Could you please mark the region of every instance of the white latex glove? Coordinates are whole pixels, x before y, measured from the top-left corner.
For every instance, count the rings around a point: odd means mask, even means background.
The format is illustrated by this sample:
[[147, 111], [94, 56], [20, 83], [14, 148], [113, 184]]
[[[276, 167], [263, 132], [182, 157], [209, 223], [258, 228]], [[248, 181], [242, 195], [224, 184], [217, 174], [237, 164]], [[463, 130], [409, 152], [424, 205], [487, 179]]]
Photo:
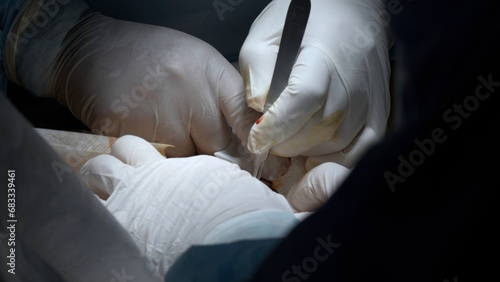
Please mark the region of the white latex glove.
[[[387, 22], [384, 18], [384, 0], [311, 0], [311, 11], [298, 57], [291, 74], [287, 88], [260, 121], [253, 126], [249, 135], [248, 146], [252, 153], [261, 153], [270, 149], [272, 154], [283, 156], [328, 156], [317, 163], [334, 161], [350, 168], [369, 144], [384, 135], [390, 106], [389, 95], [389, 76], [390, 72], [388, 54], [390, 43]], [[275, 0], [267, 6], [254, 22], [240, 53], [240, 67], [245, 83], [247, 103], [253, 108], [262, 112], [264, 107], [271, 81], [283, 27], [290, 0]]]
[[331, 163], [324, 163], [312, 169], [297, 183], [291, 188], [287, 195], [287, 199], [296, 212], [314, 212], [330, 198], [341, 185], [350, 172], [350, 169], [344, 167], [338, 164], [329, 162]]
[[[147, 254], [156, 267], [159, 274], [164, 275], [173, 262], [191, 245], [202, 243], [206, 235], [215, 227], [239, 216], [264, 209], [270, 209], [283, 212], [295, 220], [291, 207], [283, 196], [274, 192], [247, 172], [242, 170], [236, 165], [211, 156], [197, 156], [186, 158], [165, 158], [143, 139], [133, 136], [123, 136], [114, 143], [111, 155], [100, 155], [88, 161], [79, 172], [95, 193], [105, 200], [105, 206], [131, 234], [142, 251]], [[267, 219], [263, 218], [259, 223], [264, 226]], [[253, 238], [250, 231], [247, 238]]]
[[[162, 277], [155, 277], [152, 266], [140, 251], [131, 237], [109, 212], [102, 206], [89, 189], [75, 174], [69, 173], [60, 174], [60, 169], [64, 167], [64, 162], [44, 141], [6, 98], [4, 94], [0, 92], [0, 160], [0, 166], [4, 179], [0, 194], [2, 206], [0, 210], [0, 280], [13, 282], [36, 281], [120, 281], [133, 279], [137, 281], [163, 281]], [[14, 261], [9, 258], [13, 253]], [[9, 273], [12, 268], [15, 274]]]
[[[7, 72], [10, 79], [18, 83], [37, 96], [54, 97], [95, 133], [109, 136], [136, 135], [153, 142], [175, 145], [166, 151], [169, 156], [187, 156], [197, 154], [212, 154], [227, 147], [231, 139], [231, 126], [245, 143], [249, 130], [260, 115], [246, 105], [241, 76], [227, 60], [210, 45], [190, 35], [167, 28], [118, 20], [91, 12], [83, 1], [30, 1], [10, 31], [6, 56], [8, 60]], [[51, 14], [37, 29], [37, 33], [29, 34], [30, 19], [39, 19], [56, 8], [58, 13]]]

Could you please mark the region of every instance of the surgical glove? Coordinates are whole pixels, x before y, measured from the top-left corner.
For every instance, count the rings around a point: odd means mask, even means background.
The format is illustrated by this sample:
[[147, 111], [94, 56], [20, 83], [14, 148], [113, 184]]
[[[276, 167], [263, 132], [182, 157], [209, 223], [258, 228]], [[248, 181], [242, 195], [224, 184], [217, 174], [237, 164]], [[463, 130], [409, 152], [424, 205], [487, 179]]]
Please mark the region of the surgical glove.
[[[130, 233], [140, 248], [150, 259], [157, 268], [157, 273], [164, 275], [173, 262], [191, 245], [204, 243], [207, 236], [220, 238], [232, 236], [218, 233], [214, 236], [213, 229], [221, 230], [220, 226], [236, 220], [237, 223], [226, 225], [222, 232], [236, 232], [245, 226], [246, 221], [241, 222], [235, 219], [267, 208], [292, 220], [274, 220], [272, 225], [283, 231], [288, 231], [295, 219], [293, 212], [286, 199], [281, 195], [274, 192], [247, 172], [242, 170], [236, 165], [211, 156], [202, 155], [185, 158], [165, 158], [143, 139], [133, 136], [125, 136], [118, 139], [114, 144], [110, 155], [100, 155], [90, 160], [82, 167], [80, 174], [99, 197], [105, 200], [104, 204], [108, 209]], [[267, 216], [262, 216], [256, 223], [260, 226], [268, 225]], [[246, 239], [252, 239], [253, 233], [247, 232]], [[261, 228], [255, 227], [252, 231], [256, 232]]]
[[314, 168], [304, 175], [302, 179], [291, 188], [286, 197], [290, 204], [296, 212], [314, 212], [322, 205], [327, 202], [330, 197], [334, 194], [351, 171], [347, 168], [335, 163], [329, 163], [324, 163]]
[[80, 178], [76, 175], [68, 172], [69, 168], [65, 166], [64, 162], [33, 129], [8, 100], [4, 94], [0, 92], [0, 127], [2, 131], [0, 135], [0, 169], [4, 175], [3, 186], [0, 190], [1, 205], [0, 216], [0, 262], [1, 266], [0, 281], [16, 282], [21, 281], [117, 281], [127, 277], [133, 277], [139, 281], [164, 281], [154, 274], [152, 266], [140, 251], [131, 237], [117, 221], [99, 202]]
[[[384, 135], [390, 106], [389, 95], [389, 76], [390, 72], [388, 54], [390, 43], [387, 16], [388, 12], [384, 8], [384, 1], [378, 0], [312, 0], [310, 14], [301, 47], [289, 79], [288, 85], [274, 104], [251, 129], [247, 145], [252, 153], [260, 153], [270, 150], [272, 154], [283, 156], [330, 156], [320, 162], [334, 161], [350, 167], [370, 143]], [[256, 110], [262, 112], [265, 104], [273, 73], [284, 23], [290, 0], [275, 0], [269, 4], [255, 20], [240, 53], [240, 68], [244, 79], [247, 103]]]
[[[20, 11], [17, 19], [10, 31], [6, 55], [8, 63], [6, 70], [10, 78], [37, 96], [54, 97], [95, 133], [110, 136], [137, 135], [151, 142], [175, 145], [165, 153], [174, 157], [201, 154], [212, 154], [227, 147], [231, 139], [231, 126], [245, 143], [249, 131], [259, 114], [247, 106], [243, 96], [244, 90], [241, 76], [233, 66], [211, 46], [200, 40], [184, 33], [167, 28], [118, 20], [91, 12], [86, 4], [80, 0], [66, 1], [28, 1], [24, 10]], [[36, 24], [43, 18], [43, 24]]]

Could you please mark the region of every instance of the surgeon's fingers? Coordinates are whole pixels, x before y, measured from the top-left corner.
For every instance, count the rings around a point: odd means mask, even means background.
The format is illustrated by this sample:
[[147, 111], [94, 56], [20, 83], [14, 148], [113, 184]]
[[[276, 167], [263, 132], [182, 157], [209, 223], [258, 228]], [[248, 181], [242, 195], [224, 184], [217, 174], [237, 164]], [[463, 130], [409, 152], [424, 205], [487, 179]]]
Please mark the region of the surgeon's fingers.
[[[246, 105], [241, 92], [240, 95], [234, 95], [226, 96], [221, 109], [229, 123], [236, 133], [238, 137], [239, 141], [233, 141], [231, 145], [237, 154], [242, 156], [239, 164], [242, 169], [252, 172], [254, 170], [252, 157], [249, 153], [247, 147], [247, 143], [249, 132], [252, 126], [261, 114]], [[261, 178], [272, 181], [280, 177], [286, 173], [291, 163], [289, 158], [285, 158], [274, 156], [270, 156], [266, 161], [262, 173]]]
[[131, 135], [126, 135], [117, 139], [113, 145], [111, 152], [111, 156], [112, 155], [126, 164], [136, 167], [151, 161], [165, 159], [150, 143], [139, 137]]
[[[276, 101], [269, 110], [252, 128], [250, 133], [248, 146], [251, 152], [256, 153], [261, 153], [271, 149], [274, 146], [282, 142], [298, 132], [306, 123], [310, 122], [311, 117], [322, 108], [328, 93], [330, 81], [330, 71], [322, 53], [314, 47], [304, 47], [301, 52], [292, 70], [289, 81], [287, 86]], [[345, 95], [339, 95], [339, 101], [338, 106], [345, 106]], [[329, 118], [329, 116], [320, 116], [316, 122], [320, 123]], [[307, 145], [307, 142], [302, 142], [299, 146]], [[294, 156], [292, 155], [281, 155], [284, 156]], [[310, 132], [313, 134], [319, 132]]]
[[[241, 151], [237, 147], [237, 151], [242, 152], [247, 152], [247, 143], [250, 130], [255, 122], [262, 114], [249, 107], [245, 101], [243, 93], [244, 91], [241, 76], [236, 76], [229, 70], [227, 69], [221, 76], [218, 89], [219, 89], [220, 108], [229, 125], [234, 129], [241, 143], [237, 142], [238, 146], [242, 146]], [[288, 169], [290, 165], [290, 159], [272, 156], [266, 161], [262, 174], [262, 178], [269, 180], [273, 180], [278, 178], [284, 174]], [[237, 73], [234, 69], [233, 71]]]
[[315, 211], [331, 197], [339, 187], [350, 172], [351, 170], [335, 163], [325, 163], [316, 167], [310, 171], [295, 185], [292, 188], [287, 195], [287, 199], [292, 207], [298, 212]]
[[80, 174], [83, 179], [89, 186], [94, 193], [105, 201], [114, 191], [124, 189], [131, 186], [126, 175], [134, 175], [131, 173], [132, 167], [124, 163], [111, 155], [103, 154], [91, 159], [84, 164], [80, 170]]
[[263, 112], [267, 97], [271, 81], [277, 54], [277, 44], [265, 46], [258, 46], [266, 43], [258, 43], [257, 46], [244, 46], [240, 54], [240, 67], [244, 82], [247, 105], [260, 112]]
[[261, 114], [248, 106], [245, 100], [244, 93], [243, 82], [240, 75], [235, 76], [233, 72], [229, 70], [225, 70], [221, 75], [218, 86], [220, 109], [228, 123], [234, 130], [244, 146], [246, 146], [250, 129], [255, 122], [260, 116]]
[[345, 167], [352, 168], [366, 151], [376, 142], [382, 138], [382, 134], [376, 132], [381, 132], [381, 130], [375, 129], [370, 124], [363, 127], [353, 139], [351, 143], [344, 149], [334, 153], [316, 156], [312, 156], [307, 158], [306, 165], [306, 169], [309, 170], [323, 163], [328, 162], [332, 162], [340, 164]]
[[[231, 126], [237, 131], [239, 137], [245, 131], [242, 128], [242, 122], [250, 123], [257, 118], [252, 114], [245, 101], [241, 76], [235, 68], [223, 57], [214, 49], [210, 49], [206, 55], [212, 59], [206, 62], [206, 84], [210, 86], [209, 93], [201, 93], [195, 98], [190, 101], [190, 105], [193, 110], [190, 133], [191, 138], [196, 145], [197, 152], [200, 154], [213, 154], [228, 147], [232, 139], [232, 135]], [[249, 127], [246, 131], [245, 138], [248, 136]]]
[[241, 49], [239, 58], [240, 68], [244, 82], [246, 94], [246, 99], [249, 106], [260, 112], [263, 112], [273, 73], [276, 60], [287, 9], [287, 1], [275, 1], [270, 3], [255, 21]]

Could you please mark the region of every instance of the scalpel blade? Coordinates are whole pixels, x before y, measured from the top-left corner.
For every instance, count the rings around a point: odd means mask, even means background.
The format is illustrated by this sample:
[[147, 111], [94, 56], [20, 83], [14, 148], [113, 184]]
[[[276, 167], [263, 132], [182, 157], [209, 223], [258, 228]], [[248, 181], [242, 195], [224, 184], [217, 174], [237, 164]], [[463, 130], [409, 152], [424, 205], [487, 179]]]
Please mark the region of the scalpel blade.
[[289, 78], [294, 64], [297, 58], [309, 16], [311, 5], [310, 0], [292, 0], [288, 10], [283, 30], [276, 62], [264, 110], [264, 114], [278, 98], [288, 84]]
[[[286, 87], [294, 64], [297, 58], [309, 16], [311, 7], [310, 0], [292, 0], [287, 13], [280, 43], [274, 71], [264, 110], [264, 115], [278, 98]], [[256, 154], [254, 161], [254, 166], [253, 177], [260, 178], [265, 161], [269, 155], [269, 151], [262, 154]]]

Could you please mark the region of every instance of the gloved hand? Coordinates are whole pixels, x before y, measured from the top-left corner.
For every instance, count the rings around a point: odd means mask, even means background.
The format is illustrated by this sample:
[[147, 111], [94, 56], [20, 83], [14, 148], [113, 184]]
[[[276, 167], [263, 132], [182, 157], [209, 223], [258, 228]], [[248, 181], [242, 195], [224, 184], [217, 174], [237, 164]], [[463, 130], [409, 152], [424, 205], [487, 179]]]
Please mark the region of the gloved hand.
[[[246, 142], [249, 130], [260, 115], [247, 106], [244, 100], [242, 78], [235, 68], [212, 47], [199, 39], [168, 28], [116, 20], [91, 11], [82, 0], [66, 1], [31, 1], [19, 15], [10, 32], [6, 51], [8, 77], [36, 95], [54, 97], [95, 133], [109, 136], [136, 135], [153, 142], [175, 145], [166, 152], [171, 157], [199, 154], [212, 154], [227, 147], [231, 139], [231, 126], [242, 141]], [[42, 26], [36, 19], [45, 19]], [[38, 29], [32, 33], [33, 25]]]
[[347, 168], [335, 163], [327, 162], [313, 168], [297, 183], [293, 186], [287, 194], [287, 199], [296, 212], [314, 212], [322, 205], [327, 202], [330, 197], [334, 194], [351, 171]]
[[[4, 94], [0, 92], [0, 127], [3, 131], [0, 135], [0, 168], [4, 175], [4, 186], [0, 191], [2, 206], [0, 213], [0, 259], [1, 268], [0, 280], [16, 282], [29, 281], [118, 281], [132, 277], [138, 281], [164, 281], [161, 277], [154, 275], [152, 266], [138, 248], [128, 233], [98, 201], [82, 180], [73, 173], [64, 173], [61, 178], [60, 169], [64, 167], [64, 162], [33, 129], [9, 101]], [[8, 273], [12, 269], [15, 274]]]
[[[389, 65], [388, 52], [391, 42], [383, 0], [312, 0], [310, 14], [299, 54], [289, 79], [288, 85], [279, 98], [259, 122], [253, 125], [248, 142], [249, 150], [254, 153], [261, 153], [271, 149], [271, 154], [282, 156], [327, 156], [317, 163], [332, 161], [351, 167], [367, 146], [385, 133], [390, 104], [389, 97]], [[266, 7], [253, 24], [240, 53], [240, 68], [244, 79], [247, 103], [258, 111], [263, 111], [273, 72], [283, 27], [290, 0], [275, 0]]]
[[[111, 155], [100, 155], [90, 160], [82, 167], [80, 174], [94, 192], [102, 198], [106, 207], [131, 234], [140, 248], [150, 259], [157, 268], [157, 273], [164, 275], [172, 263], [192, 244], [210, 243], [205, 240], [210, 233], [214, 237], [222, 237], [211, 232], [222, 224], [227, 224], [240, 216], [267, 209], [281, 213], [276, 221], [270, 222], [268, 216], [254, 218], [258, 227], [252, 227], [250, 232], [245, 232], [243, 239], [251, 239], [259, 231], [270, 225], [264, 236], [271, 236], [269, 232], [288, 230], [296, 220], [289, 204], [283, 196], [274, 192], [247, 172], [242, 170], [236, 165], [211, 156], [197, 156], [185, 158], [165, 158], [143, 139], [133, 136], [123, 136], [114, 143]], [[222, 228], [225, 232], [236, 232], [252, 222], [247, 219]], [[289, 219], [283, 220], [282, 214]]]

